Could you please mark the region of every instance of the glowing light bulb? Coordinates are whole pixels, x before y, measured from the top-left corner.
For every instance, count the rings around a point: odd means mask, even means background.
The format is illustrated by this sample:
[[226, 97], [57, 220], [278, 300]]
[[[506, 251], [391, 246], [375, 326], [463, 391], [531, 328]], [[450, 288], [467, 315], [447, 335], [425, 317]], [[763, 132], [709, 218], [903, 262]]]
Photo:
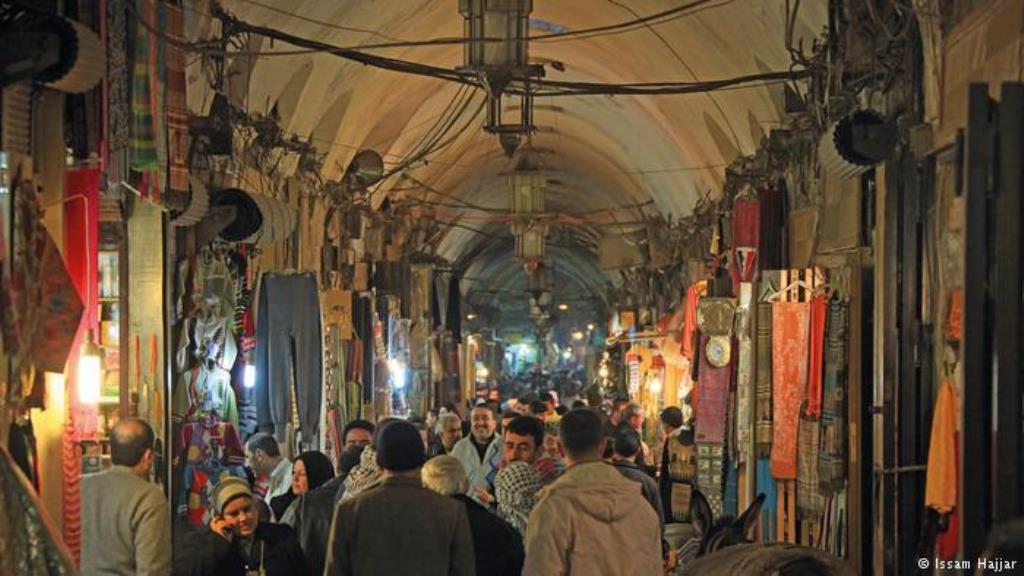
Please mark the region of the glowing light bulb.
[[489, 369], [485, 366], [479, 366], [476, 371], [476, 375], [478, 380], [486, 380], [489, 376]]
[[571, 359], [572, 355], [572, 354], [571, 350], [567, 349], [563, 351], [562, 355], [565, 360], [567, 360]]
[[584, 336], [583, 332], [579, 331], [574, 331], [571, 336], [574, 341], [581, 341], [583, 340], [585, 336]]
[[608, 378], [609, 376], [609, 370], [607, 366], [608, 365], [602, 364], [599, 369], [598, 372], [599, 377], [604, 378]]
[[389, 358], [387, 363], [392, 379], [392, 384], [395, 389], [402, 389], [406, 384], [406, 373], [404, 364], [396, 358]]
[[244, 372], [243, 383], [246, 388], [250, 388], [254, 387], [255, 383], [256, 371], [255, 366], [249, 364], [245, 366]]
[[659, 377], [655, 377], [649, 381], [648, 386], [651, 393], [655, 394], [659, 394], [662, 390], [662, 383]]
[[561, 311], [565, 311], [569, 310], [569, 305], [564, 303], [560, 303], [557, 308]]

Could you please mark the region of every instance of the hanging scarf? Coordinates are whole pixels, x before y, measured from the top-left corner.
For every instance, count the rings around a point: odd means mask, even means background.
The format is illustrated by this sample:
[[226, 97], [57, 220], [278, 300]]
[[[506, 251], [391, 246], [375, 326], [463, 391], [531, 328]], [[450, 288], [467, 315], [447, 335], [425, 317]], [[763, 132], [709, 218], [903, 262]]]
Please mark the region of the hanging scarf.
[[773, 306], [772, 339], [773, 431], [771, 458], [772, 475], [777, 479], [797, 479], [797, 439], [799, 414], [802, 396], [807, 384], [808, 374], [810, 308], [808, 303], [794, 302], [775, 302]]
[[798, 448], [797, 509], [799, 518], [809, 520], [820, 518], [824, 512], [824, 499], [819, 492], [818, 462], [820, 435], [820, 423], [814, 420], [806, 419], [801, 419], [799, 425]]
[[845, 484], [847, 439], [846, 435], [847, 389], [847, 340], [848, 304], [838, 301], [834, 301], [829, 304], [829, 310], [827, 315], [823, 391], [823, 404], [821, 418], [821, 447], [819, 457], [819, 476], [820, 488], [824, 494], [833, 494], [842, 489]]
[[756, 363], [754, 408], [755, 412], [755, 450], [759, 457], [767, 458], [770, 451], [772, 439], [772, 304], [767, 302], [759, 302], [757, 306]]
[[810, 303], [810, 359], [807, 392], [807, 402], [806, 415], [811, 418], [820, 418], [822, 409], [822, 381], [825, 329], [827, 312], [825, 297], [816, 297]]

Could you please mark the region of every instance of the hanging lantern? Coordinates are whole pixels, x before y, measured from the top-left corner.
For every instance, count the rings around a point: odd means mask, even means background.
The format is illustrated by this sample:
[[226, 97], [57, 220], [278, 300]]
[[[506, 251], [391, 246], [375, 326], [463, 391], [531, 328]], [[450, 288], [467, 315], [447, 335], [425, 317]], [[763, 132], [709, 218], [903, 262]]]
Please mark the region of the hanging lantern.
[[543, 222], [545, 201], [546, 178], [524, 160], [510, 177], [509, 182], [512, 193], [511, 212], [513, 220], [512, 231], [515, 237], [515, 250], [517, 258], [522, 262], [531, 276], [545, 257], [545, 243], [548, 226]]
[[[532, 10], [532, 0], [460, 0], [459, 9], [464, 18], [464, 37], [468, 40], [465, 45], [463, 70], [474, 72], [480, 75], [488, 95], [488, 113], [485, 131], [499, 136], [502, 147], [509, 157], [513, 155], [523, 136], [532, 133], [532, 96], [529, 89], [529, 79], [543, 76], [543, 67], [539, 65], [530, 65], [528, 61], [528, 39], [529, 15]], [[523, 80], [527, 86], [520, 96], [519, 119], [515, 122], [506, 122], [503, 118], [503, 100], [507, 86], [512, 80]]]

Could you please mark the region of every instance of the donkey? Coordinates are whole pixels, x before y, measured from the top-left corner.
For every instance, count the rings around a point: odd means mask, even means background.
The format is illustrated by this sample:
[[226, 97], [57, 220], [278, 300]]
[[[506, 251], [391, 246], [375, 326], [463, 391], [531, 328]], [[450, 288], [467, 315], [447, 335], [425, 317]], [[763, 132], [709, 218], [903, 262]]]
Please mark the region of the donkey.
[[704, 495], [695, 489], [691, 497], [691, 515], [695, 536], [680, 549], [680, 560], [684, 567], [683, 575], [703, 575], [708, 576], [741, 574], [748, 575], [809, 576], [851, 576], [855, 574], [852, 568], [842, 560], [821, 550], [784, 543], [752, 543], [751, 533], [758, 520], [765, 495], [760, 493], [752, 504], [738, 518], [723, 516], [715, 520], [709, 503]]

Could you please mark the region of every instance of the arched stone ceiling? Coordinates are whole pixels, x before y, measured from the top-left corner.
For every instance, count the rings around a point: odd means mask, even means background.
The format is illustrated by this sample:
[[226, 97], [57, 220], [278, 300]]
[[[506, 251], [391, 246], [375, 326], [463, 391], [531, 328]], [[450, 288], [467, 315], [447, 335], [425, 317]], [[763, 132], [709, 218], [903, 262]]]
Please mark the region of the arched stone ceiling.
[[[540, 128], [531, 141], [546, 174], [560, 184], [549, 187], [548, 208], [570, 216], [621, 206], [603, 218], [637, 222], [642, 212], [676, 218], [687, 215], [701, 195], [720, 193], [726, 165], [737, 156], [753, 153], [763, 135], [781, 120], [781, 84], [730, 89], [712, 93], [663, 96], [572, 96], [536, 98], [534, 123]], [[234, 99], [263, 114], [276, 105], [286, 131], [310, 140], [325, 155], [324, 176], [336, 178], [359, 148], [374, 148], [390, 167], [402, 159], [422, 139], [460, 88], [444, 81], [373, 68], [325, 54], [299, 55], [237, 59], [235, 68], [251, 72], [231, 78]], [[645, 28], [579, 39], [569, 37], [531, 42], [531, 60], [562, 65], [545, 67], [551, 80], [620, 83], [712, 80], [790, 68], [790, 60], [784, 44], [785, 3], [778, 0], [720, 0], [669, 22], [652, 25], [661, 38]], [[270, 0], [223, 0], [224, 8], [244, 21], [339, 46], [355, 46], [376, 42], [462, 36], [462, 20], [456, 0], [302, 0], [283, 3]], [[425, 164], [415, 164], [408, 172], [418, 181], [445, 194], [430, 199], [450, 203], [452, 198], [495, 209], [508, 208], [506, 174], [515, 164], [501, 153], [497, 138], [482, 132], [482, 115], [459, 138]], [[496, 242], [491, 235], [509, 238], [508, 227], [481, 211], [446, 208], [440, 211], [490, 235], [453, 227], [439, 245], [439, 254], [456, 263], [474, 255], [466, 270], [469, 277], [490, 275], [520, 286], [509, 269], [516, 269], [510, 241]], [[634, 20], [626, 5], [642, 17], [680, 6], [679, 0], [535, 0], [532, 18], [570, 31]], [[551, 247], [549, 253], [574, 288], [586, 292], [616, 281], [601, 274], [592, 251]], [[450, 45], [374, 50], [376, 54], [448, 68], [462, 65], [462, 46]], [[803, 2], [795, 23], [795, 39], [807, 45], [826, 25], [827, 1]], [[198, 64], [189, 67], [190, 106], [195, 113], [204, 113], [212, 95]], [[213, 26], [201, 2], [186, 12], [186, 29], [192, 38], [210, 37]], [[412, 182], [395, 176], [383, 184], [374, 197], [407, 194]], [[284, 42], [253, 38], [248, 49], [266, 52], [295, 50]], [[483, 96], [479, 92], [465, 114], [467, 118]], [[463, 289], [471, 292], [474, 282], [464, 282]], [[580, 237], [590, 238], [599, 225]], [[338, 29], [351, 26], [368, 32]]]

